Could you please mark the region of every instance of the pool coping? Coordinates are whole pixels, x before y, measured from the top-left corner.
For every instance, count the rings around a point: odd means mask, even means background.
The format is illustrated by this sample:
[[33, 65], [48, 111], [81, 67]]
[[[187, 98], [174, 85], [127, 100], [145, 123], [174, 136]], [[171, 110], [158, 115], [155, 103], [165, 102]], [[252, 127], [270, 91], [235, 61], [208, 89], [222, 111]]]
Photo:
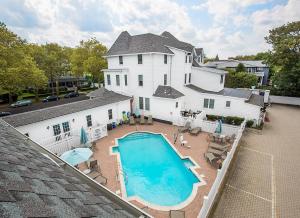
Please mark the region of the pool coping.
[[[110, 147], [110, 155], [113, 155], [117, 156], [118, 167], [119, 175], [119, 180], [121, 187], [121, 192], [122, 196], [125, 200], [130, 201], [134, 200], [141, 203], [146, 206], [150, 208], [162, 211], [177, 210], [179, 210], [187, 206], [193, 201], [197, 194], [197, 192], [199, 187], [207, 184], [204, 179], [204, 178], [199, 175], [195, 170], [201, 168], [195, 160], [190, 156], [183, 156], [177, 149], [169, 140], [163, 133], [157, 133], [149, 131], [132, 131], [119, 138], [115, 138], [115, 145], [111, 146]], [[187, 199], [179, 204], [172, 206], [163, 206], [151, 203], [147, 201], [136, 195], [129, 197], [128, 198], [124, 179], [124, 175], [121, 160], [120, 153], [118, 152], [113, 152], [113, 148], [119, 146], [118, 144], [118, 140], [124, 138], [129, 135], [135, 133], [140, 133], [138, 132], [145, 133], [149, 133], [158, 135], [162, 135], [172, 148], [180, 158], [182, 160], [189, 158], [190, 160], [194, 165], [194, 166], [189, 167], [193, 174], [198, 178], [199, 182], [193, 184], [192, 192], [191, 193]]]

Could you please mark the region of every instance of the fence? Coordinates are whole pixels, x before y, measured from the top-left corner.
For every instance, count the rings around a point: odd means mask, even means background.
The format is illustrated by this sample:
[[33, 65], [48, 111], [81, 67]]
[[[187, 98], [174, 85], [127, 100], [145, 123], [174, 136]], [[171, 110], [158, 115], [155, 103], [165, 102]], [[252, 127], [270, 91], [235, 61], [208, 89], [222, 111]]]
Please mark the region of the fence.
[[222, 164], [222, 168], [218, 170], [216, 178], [207, 196], [204, 196], [203, 206], [202, 207], [200, 212], [198, 216], [199, 218], [203, 218], [207, 217], [212, 207], [214, 202], [223, 182], [228, 169], [236, 150], [241, 137], [244, 130], [245, 129], [246, 121], [244, 121], [239, 128], [237, 132], [236, 138], [233, 144], [231, 149], [228, 153], [226, 158]]
[[290, 105], [296, 105], [300, 106], [300, 99], [299, 97], [295, 97], [279, 96], [275, 96], [271, 95], [270, 98], [270, 102], [273, 103], [281, 104]]
[[[41, 145], [53, 153], [60, 155], [66, 151], [70, 150], [70, 149], [82, 146], [80, 142], [80, 137], [81, 129], [73, 129], [73, 130], [48, 138], [39, 143], [41, 144]], [[85, 131], [87, 135], [88, 141], [87, 143], [90, 143], [105, 136], [107, 136], [107, 129], [106, 125], [101, 125], [99, 126], [92, 127], [90, 128], [86, 128]]]

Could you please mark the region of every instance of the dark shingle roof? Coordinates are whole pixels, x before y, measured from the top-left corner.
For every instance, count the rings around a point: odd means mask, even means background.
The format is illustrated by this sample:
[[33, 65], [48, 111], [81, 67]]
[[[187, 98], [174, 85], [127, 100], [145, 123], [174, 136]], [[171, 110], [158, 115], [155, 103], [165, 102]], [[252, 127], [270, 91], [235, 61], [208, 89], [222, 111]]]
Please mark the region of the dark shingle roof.
[[196, 55], [198, 56], [202, 54], [203, 50], [203, 48], [195, 48]]
[[247, 102], [247, 103], [255, 105], [262, 107], [264, 107], [264, 97], [260, 95], [254, 94], [252, 94], [248, 101]]
[[0, 119], [0, 217], [99, 217], [138, 217], [142, 215], [148, 216], [129, 204], [100, 185], [96, 183], [54, 155], [27, 138]]
[[153, 95], [153, 96], [158, 97], [165, 98], [169, 98], [174, 99], [184, 96], [184, 94], [183, 94], [177, 90], [169, 86], [160, 86], [162, 85], [158, 86], [154, 94]]
[[240, 98], [249, 99], [252, 94], [251, 90], [237, 89], [229, 88], [225, 88], [222, 90], [218, 92], [216, 92], [205, 90], [192, 84], [187, 84], [186, 87], [196, 91], [199, 92], [203, 93], [219, 95], [235, 97]]
[[129, 54], [138, 53], [157, 52], [169, 54], [174, 54], [167, 46], [168, 46], [184, 50], [192, 53], [193, 47], [191, 44], [180, 41], [171, 34], [169, 32], [165, 32], [160, 35], [156, 35], [151, 33], [144, 34], [131, 36], [127, 31], [123, 31], [119, 36], [111, 47], [107, 53], [108, 56], [113, 55]]
[[106, 105], [113, 103], [130, 99], [130, 97], [119, 94], [111, 91], [105, 90], [102, 96], [98, 96], [97, 98], [80, 101], [62, 105], [46, 108], [39, 110], [32, 111], [13, 115], [3, 118], [6, 122], [10, 123], [12, 126], [16, 127], [38, 122], [45, 120], [50, 119], [69, 114], [74, 113], [85, 110]]

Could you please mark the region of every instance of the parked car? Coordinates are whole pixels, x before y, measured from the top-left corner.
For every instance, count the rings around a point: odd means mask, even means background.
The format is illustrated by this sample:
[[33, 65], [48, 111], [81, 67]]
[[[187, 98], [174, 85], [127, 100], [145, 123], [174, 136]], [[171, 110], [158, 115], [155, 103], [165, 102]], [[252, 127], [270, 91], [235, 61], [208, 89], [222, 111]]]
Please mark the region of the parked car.
[[2, 117], [7, 116], [12, 114], [9, 112], [0, 112], [0, 117]]
[[48, 96], [41, 101], [43, 102], [46, 103], [44, 102], [58, 101], [60, 98], [58, 96], [54, 95], [55, 96]]
[[63, 97], [66, 98], [78, 97], [80, 95], [76, 92], [71, 92], [69, 93], [68, 93]]
[[16, 108], [17, 107], [28, 106], [32, 104], [32, 101], [30, 100], [20, 100], [10, 105], [12, 107]]

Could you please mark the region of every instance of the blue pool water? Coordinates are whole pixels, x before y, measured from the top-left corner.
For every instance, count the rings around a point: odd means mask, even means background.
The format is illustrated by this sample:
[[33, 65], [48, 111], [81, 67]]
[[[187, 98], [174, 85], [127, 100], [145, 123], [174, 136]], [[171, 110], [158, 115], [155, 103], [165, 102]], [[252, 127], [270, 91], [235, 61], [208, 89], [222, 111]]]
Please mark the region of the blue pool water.
[[162, 206], [174, 206], [186, 200], [190, 195], [192, 191], [194, 182], [195, 183], [201, 182], [200, 181], [189, 168], [194, 164], [188, 159], [181, 159], [161, 134], [144, 133], [140, 132], [131, 134], [123, 138], [118, 140], [119, 146], [112, 151], [120, 153], [122, 167], [125, 174], [124, 180], [126, 188], [127, 197], [137, 196], [150, 203]]

